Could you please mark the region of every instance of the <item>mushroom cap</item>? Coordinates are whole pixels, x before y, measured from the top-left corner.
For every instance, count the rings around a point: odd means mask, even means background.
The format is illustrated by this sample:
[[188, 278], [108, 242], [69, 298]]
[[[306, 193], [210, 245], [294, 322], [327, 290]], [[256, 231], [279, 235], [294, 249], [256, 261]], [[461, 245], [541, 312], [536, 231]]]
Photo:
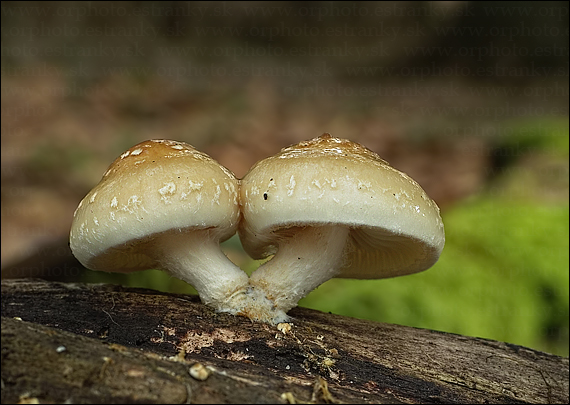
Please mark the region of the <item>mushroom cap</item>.
[[431, 267], [438, 259], [445, 242], [444, 229], [438, 206], [412, 178], [394, 168], [372, 151], [356, 142], [324, 135], [283, 149], [279, 153], [256, 163], [241, 181], [240, 198], [243, 218], [238, 231], [245, 250], [256, 260], [276, 253], [280, 239], [293, 236], [298, 227], [337, 225], [350, 228], [343, 264], [336, 277], [357, 278], [385, 278], [415, 273]]
[[70, 234], [70, 246], [74, 255], [85, 267], [95, 270], [125, 272], [154, 268], [158, 265], [151, 249], [154, 240], [163, 233], [182, 233], [199, 229], [208, 230], [210, 237], [222, 241], [232, 236], [236, 231], [240, 216], [238, 198], [239, 183], [233, 174], [210, 157], [186, 143], [168, 140], [149, 140], [131, 147], [111, 164], [100, 182], [84, 197], [75, 211]]

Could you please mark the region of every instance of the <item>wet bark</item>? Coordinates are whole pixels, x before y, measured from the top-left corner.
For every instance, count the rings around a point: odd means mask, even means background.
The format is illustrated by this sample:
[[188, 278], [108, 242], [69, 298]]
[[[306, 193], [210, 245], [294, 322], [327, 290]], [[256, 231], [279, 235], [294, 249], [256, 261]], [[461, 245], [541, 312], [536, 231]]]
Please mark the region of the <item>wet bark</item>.
[[25, 401], [91, 403], [283, 403], [305, 402], [322, 403], [568, 403], [569, 360], [565, 358], [506, 343], [433, 331], [353, 319], [301, 308], [292, 309], [293, 323], [277, 327], [251, 322], [245, 318], [215, 313], [195, 297], [107, 285], [68, 284], [33, 280], [2, 280], [2, 403]]

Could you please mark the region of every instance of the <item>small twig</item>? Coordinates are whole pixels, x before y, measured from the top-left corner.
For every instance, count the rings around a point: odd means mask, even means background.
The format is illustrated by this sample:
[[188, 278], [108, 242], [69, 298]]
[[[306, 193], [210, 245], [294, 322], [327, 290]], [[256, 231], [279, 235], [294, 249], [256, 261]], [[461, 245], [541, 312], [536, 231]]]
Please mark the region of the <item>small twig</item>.
[[[120, 325], [116, 322], [113, 319], [109, 312], [108, 312], [104, 309], [102, 309], [103, 312], [108, 315], [112, 322], [116, 325], [120, 327], [122, 325]], [[109, 309], [112, 310], [113, 310], [115, 306], [115, 302], [113, 296], [111, 296], [112, 302], [113, 302], [113, 306]]]

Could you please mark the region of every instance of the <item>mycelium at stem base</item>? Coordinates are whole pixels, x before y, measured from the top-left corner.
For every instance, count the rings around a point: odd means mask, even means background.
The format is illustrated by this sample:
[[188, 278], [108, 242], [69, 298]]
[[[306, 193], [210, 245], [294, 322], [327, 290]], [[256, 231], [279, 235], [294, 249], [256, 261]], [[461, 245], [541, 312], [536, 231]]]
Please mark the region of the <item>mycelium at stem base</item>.
[[259, 308], [257, 315], [254, 310], [250, 317], [274, 324], [288, 321], [287, 311], [296, 306], [299, 300], [304, 297], [314, 289], [337, 274], [344, 261], [349, 228], [342, 226], [321, 225], [323, 226], [309, 226], [295, 229], [294, 236], [289, 232], [285, 232], [288, 236], [280, 240], [278, 244], [278, 250], [273, 258], [258, 268], [250, 277], [250, 284], [253, 290], [251, 296], [265, 296], [273, 305], [269, 313], [263, 313], [264, 307]]

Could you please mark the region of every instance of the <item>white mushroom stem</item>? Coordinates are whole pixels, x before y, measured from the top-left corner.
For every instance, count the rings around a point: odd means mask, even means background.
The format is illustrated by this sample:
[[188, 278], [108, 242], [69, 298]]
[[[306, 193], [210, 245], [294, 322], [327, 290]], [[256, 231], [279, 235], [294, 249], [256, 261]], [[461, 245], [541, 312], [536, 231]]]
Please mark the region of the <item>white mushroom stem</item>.
[[256, 270], [250, 277], [250, 284], [254, 290], [261, 290], [274, 305], [274, 314], [272, 323], [282, 322], [287, 319], [286, 312], [297, 305], [298, 301], [318, 286], [336, 275], [343, 264], [349, 231], [347, 227], [325, 225], [327, 226], [309, 227], [301, 228], [298, 233], [279, 242], [278, 250], [275, 256]]
[[235, 314], [240, 313], [240, 307], [244, 295], [248, 289], [248, 278], [247, 274], [227, 258], [221, 249], [218, 238], [214, 234], [212, 230], [191, 230], [193, 231], [173, 232], [166, 233], [156, 240], [158, 245], [157, 253], [153, 254], [161, 268], [173, 276], [183, 280], [192, 285], [197, 291], [203, 303], [211, 306], [220, 312], [229, 312]]

